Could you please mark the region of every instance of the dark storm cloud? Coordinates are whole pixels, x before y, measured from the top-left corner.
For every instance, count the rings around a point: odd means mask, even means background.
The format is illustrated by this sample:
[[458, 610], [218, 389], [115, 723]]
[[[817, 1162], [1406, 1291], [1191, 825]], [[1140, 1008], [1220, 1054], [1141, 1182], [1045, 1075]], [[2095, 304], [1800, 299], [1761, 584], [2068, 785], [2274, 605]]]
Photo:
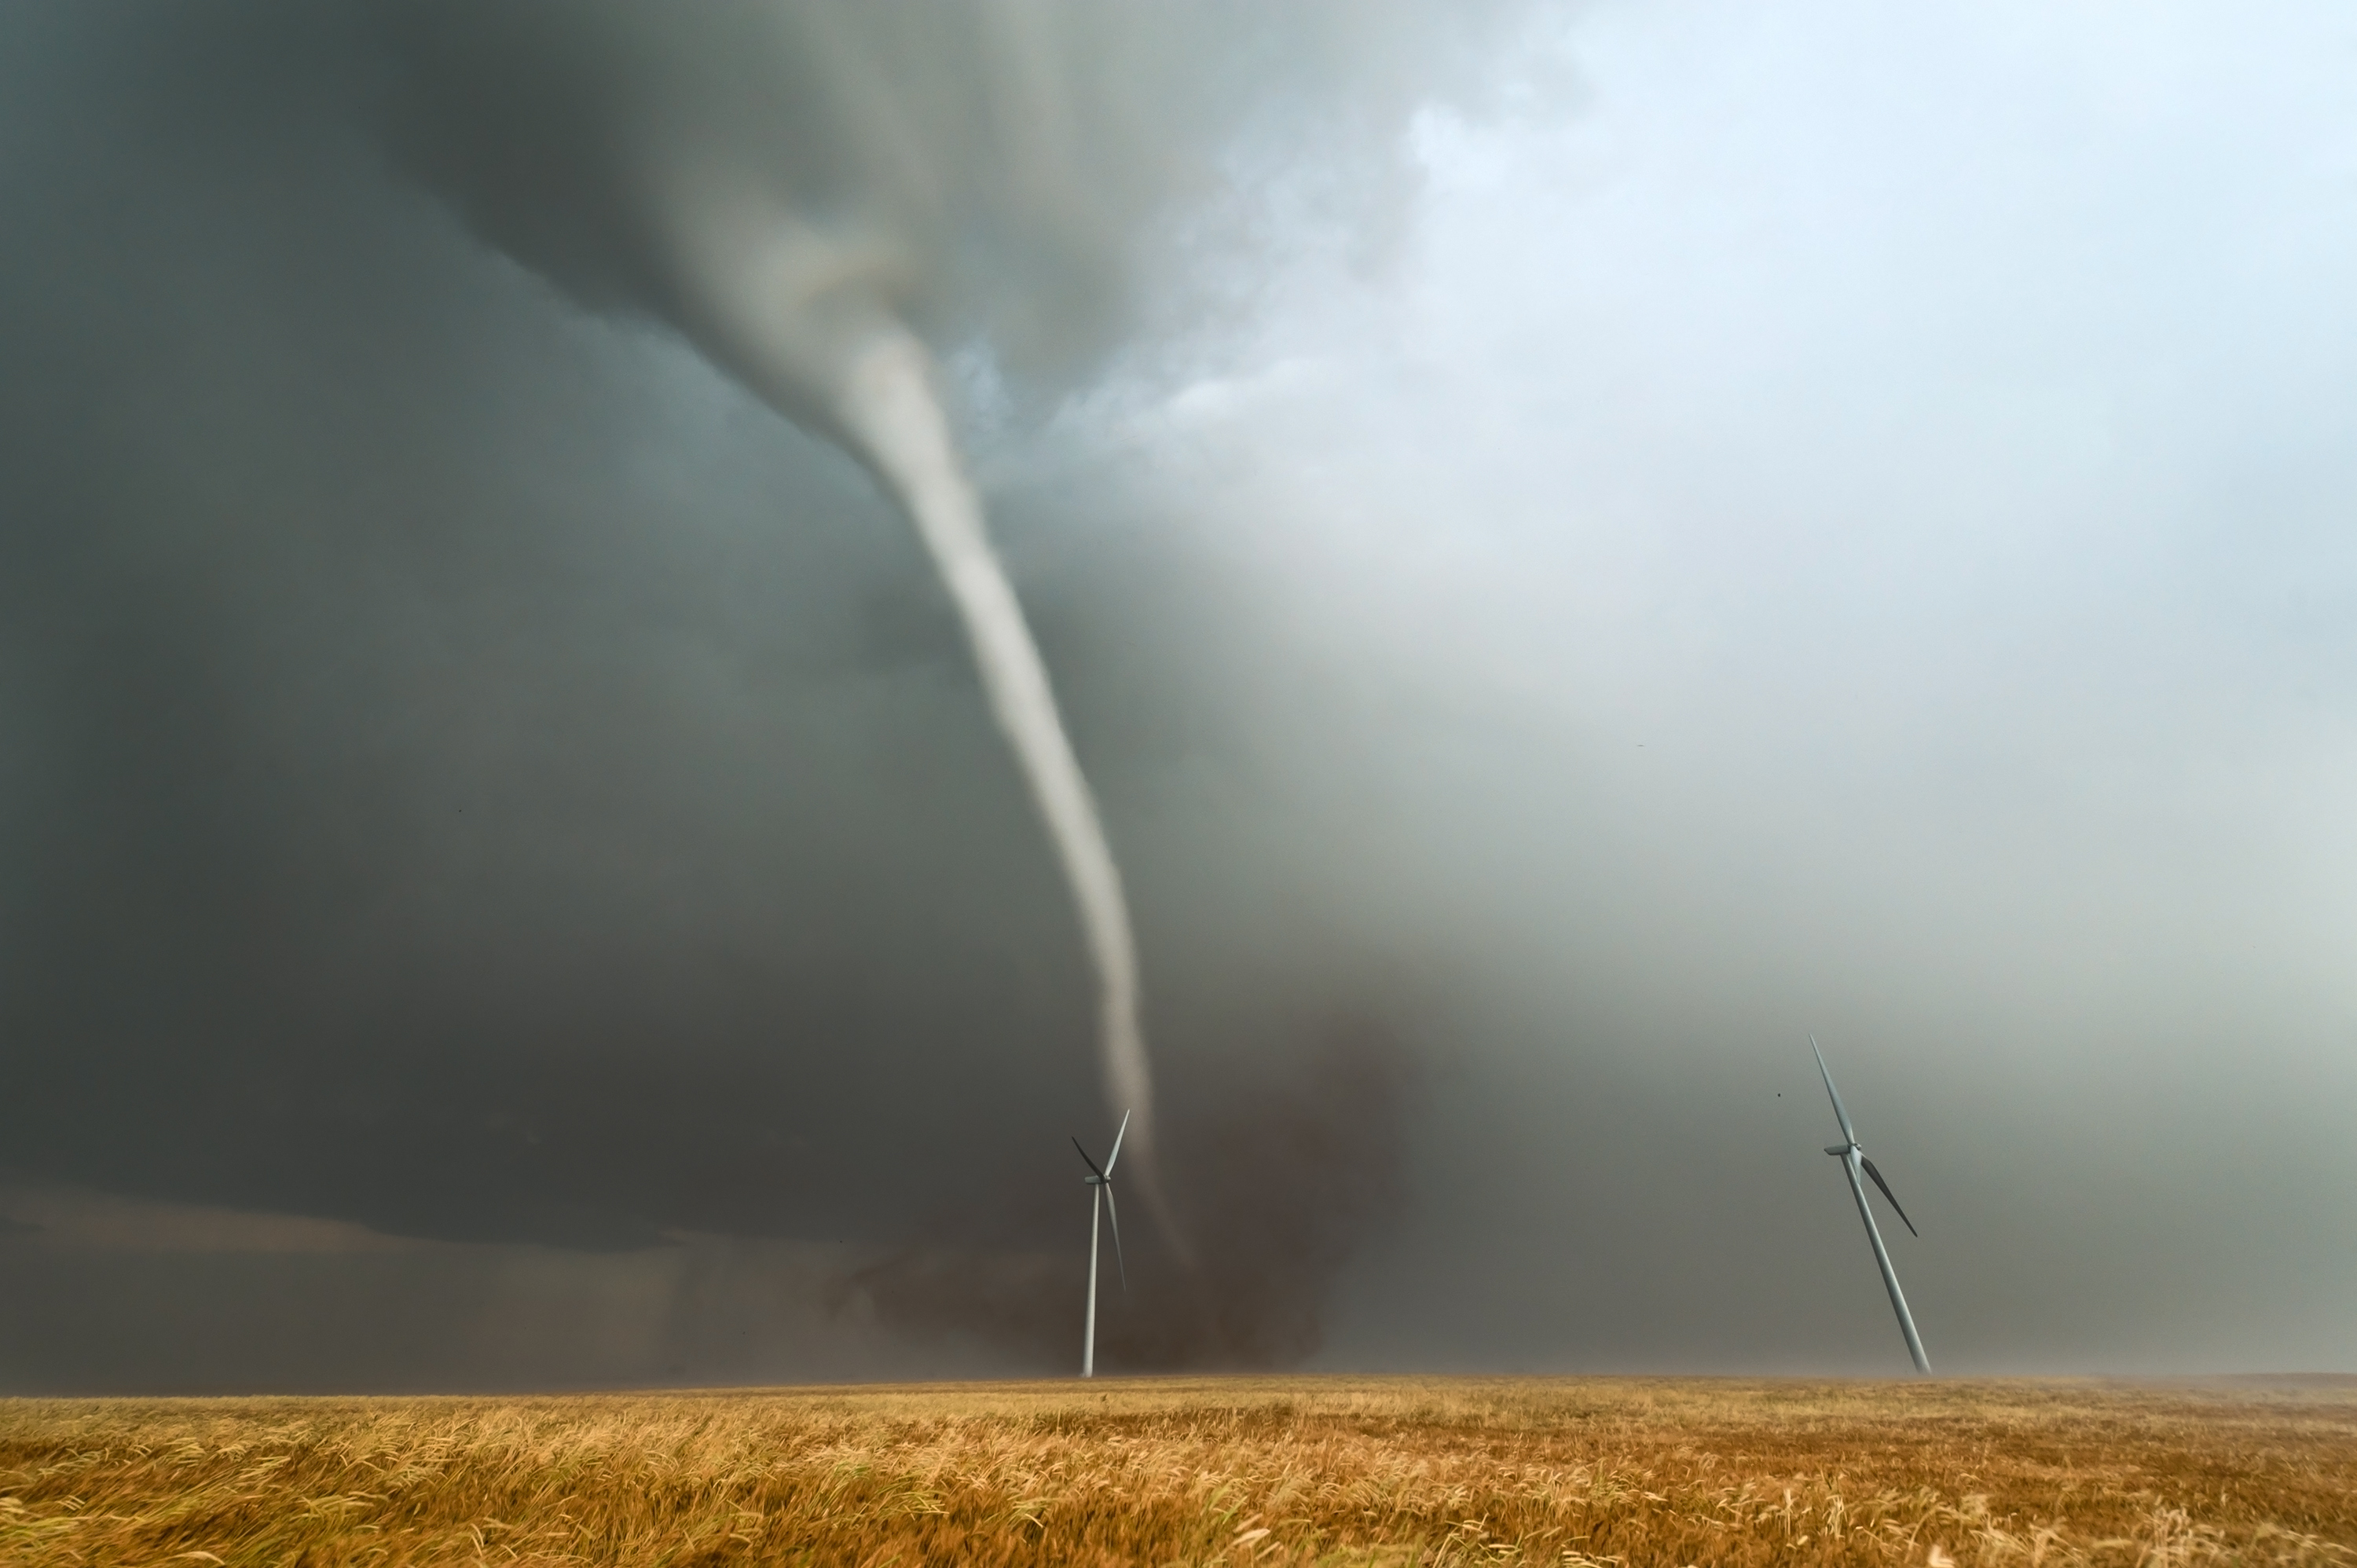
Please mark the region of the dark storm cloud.
[[[671, 333], [613, 205], [597, 91], [640, 91], [647, 64], [560, 7], [14, 10], [0, 183], [25, 243], [0, 263], [5, 759], [5, 1161], [21, 1181], [331, 1219], [435, 1241], [634, 1249], [682, 1231], [903, 1247], [942, 1219], [945, 1191], [1024, 1197], [1039, 1161], [1099, 1121], [1086, 977], [1052, 862], [980, 699], [957, 628], [913, 542], [855, 467], [759, 408]], [[1364, 1012], [1372, 998], [1334, 952], [1267, 950], [1258, 1014], [1223, 1004], [1222, 956], [1186, 934], [1206, 911], [1157, 895], [1155, 864], [1200, 859], [1192, 843], [1162, 845], [1135, 870], [1167, 1075], [1188, 1112], [1206, 1221], [1233, 1215], [1240, 1172], [1289, 1168], [1262, 1090], [1309, 1106], [1299, 1042], [1270, 1021]], [[1188, 142], [1138, 150], [1159, 172], [1099, 210], [1044, 210], [1028, 187], [974, 265], [944, 266], [918, 311], [947, 332], [986, 331], [1018, 374], [1064, 373], [1114, 341], [1132, 231], [1216, 149], [1215, 104], [1186, 103]], [[1313, 1108], [1300, 1135], [1351, 1143], [1326, 1183], [1278, 1182], [1191, 1291], [1189, 1318], [1139, 1356], [1275, 1359], [1308, 1348], [1325, 1286], [1394, 1181], [1399, 1115], [1384, 1090], [1347, 1131]], [[1197, 574], [1195, 604], [1149, 606], [1157, 562], [1142, 538], [1079, 582], [1027, 541], [1008, 519], [1083, 752], [1137, 777], [1184, 714], [1192, 753], [1228, 744], [1203, 725], [1206, 668], [1119, 658], [1125, 618], [1227, 621], [1218, 582]], [[956, 64], [920, 37], [873, 91], [957, 106]], [[679, 35], [662, 70], [745, 69], [742, 9]], [[1076, 1220], [1039, 1215], [990, 1244], [1072, 1251]], [[959, 1327], [956, 1301], [913, 1311], [877, 1276], [887, 1319]], [[569, 81], [469, 77], [518, 48]], [[1246, 1126], [1266, 1132], [1244, 1164], [1215, 1155]], [[797, 104], [754, 93], [790, 145]], [[333, 1383], [326, 1360], [264, 1379]], [[454, 166], [486, 146], [521, 162]]]
[[[918, 238], [894, 298], [948, 362], [993, 515], [1133, 893], [1177, 1192], [1222, 1251], [1186, 1283], [1129, 1213], [1136, 1297], [1104, 1303], [1104, 1368], [1281, 1361], [1410, 1367], [1904, 1370], [1907, 1363], [1837, 1169], [1805, 1031], [1821, 1036], [1866, 1144], [1923, 1231], [1890, 1240], [1935, 1369], [2188, 1370], [2347, 1364], [2352, 1351], [2352, 687], [2350, 109], [2330, 9], [2156, 13], [2131, 46], [2101, 15], [2029, 4], [1883, 10], [1595, 6], [1456, 50], [1457, 6], [997, 7], [1093, 52], [1116, 16], [1148, 17], [1090, 89], [1140, 115], [1089, 140], [1076, 207], [996, 180], [972, 80], [933, 63], [934, 23], [863, 43], [904, 139], [974, 131], [953, 154], [795, 166], [867, 182], [845, 223]], [[502, 77], [514, 33], [574, 8], [53, 5], [0, 13], [0, 1386], [17, 1389], [526, 1386], [1069, 1369], [1088, 1201], [1067, 1138], [1105, 1141], [1087, 972], [1065, 891], [924, 553], [852, 462], [759, 404], [682, 337], [597, 179], [613, 165], [554, 79]], [[545, 60], [630, 94], [629, 59], [572, 36]], [[698, 113], [801, 124], [737, 77]], [[673, 75], [748, 12], [647, 56]]]

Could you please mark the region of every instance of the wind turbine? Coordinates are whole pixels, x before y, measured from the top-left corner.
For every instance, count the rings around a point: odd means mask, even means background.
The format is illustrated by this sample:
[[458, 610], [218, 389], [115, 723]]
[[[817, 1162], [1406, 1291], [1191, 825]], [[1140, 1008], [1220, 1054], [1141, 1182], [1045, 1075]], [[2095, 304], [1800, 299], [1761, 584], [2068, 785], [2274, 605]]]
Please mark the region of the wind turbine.
[[1117, 1203], [1114, 1199], [1112, 1175], [1130, 1115], [1125, 1111], [1111, 1152], [1101, 1168], [1090, 1158], [1075, 1136], [1072, 1142], [1090, 1172], [1082, 1180], [1092, 1188], [1091, 1249], [1084, 1327], [1082, 1378], [1093, 1377], [1093, 1350], [1096, 1313], [1100, 1226], [1099, 1209], [1110, 1209], [1113, 1232], [1125, 1294], [1126, 1290], [1125, 1269], [1118, 1230]]
[[1860, 1169], [1873, 1181], [1913, 1235], [1918, 1233], [1870, 1159], [1864, 1155], [1813, 1034], [1811, 1043], [1846, 1142], [1842, 1145], [1827, 1146], [1824, 1153], [1840, 1158], [1916, 1370], [1928, 1376], [1932, 1370], [1884, 1242], [1868, 1206], [1859, 1176]]

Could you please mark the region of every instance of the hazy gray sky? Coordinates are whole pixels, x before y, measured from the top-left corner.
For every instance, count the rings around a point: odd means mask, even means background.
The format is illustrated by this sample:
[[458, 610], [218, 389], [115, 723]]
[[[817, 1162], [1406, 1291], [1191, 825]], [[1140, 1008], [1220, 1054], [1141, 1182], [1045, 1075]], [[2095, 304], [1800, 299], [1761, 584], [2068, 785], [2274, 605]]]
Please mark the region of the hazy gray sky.
[[[1822, 1039], [1864, 1140], [1924, 1234], [1891, 1245], [1936, 1369], [2161, 1371], [2357, 1368], [2357, 987], [2345, 950], [2357, 924], [2357, 26], [2332, 8], [1598, 5], [1492, 13], [1317, 10], [1254, 39], [1218, 12], [1141, 44], [1089, 5], [1028, 12], [1141, 104], [1048, 228], [989, 241], [1017, 200], [988, 157], [936, 166], [922, 285], [983, 484], [1135, 901], [1173, 1173], [1208, 1239], [1191, 1283], [1135, 1232], [1142, 1301], [1107, 1307], [1103, 1366], [1297, 1359], [1329, 1366], [1904, 1371], [1907, 1362], [1841, 1179], [1806, 1033]], [[13, 1090], [0, 1113], [0, 1380], [14, 1388], [523, 1386], [1060, 1368], [1077, 1331], [1086, 1198], [1066, 1135], [1103, 1142], [1086, 972], [1055, 869], [916, 543], [849, 462], [762, 409], [548, 238], [598, 165], [545, 93], [490, 101], [569, 153], [468, 187], [416, 153], [418, 114], [514, 130], [416, 62], [416, 11], [17, 6], [0, 14], [0, 1041]], [[961, 57], [916, 28], [865, 91], [899, 96], [920, 148], [966, 125]], [[532, 50], [556, 12], [513, 8]]]

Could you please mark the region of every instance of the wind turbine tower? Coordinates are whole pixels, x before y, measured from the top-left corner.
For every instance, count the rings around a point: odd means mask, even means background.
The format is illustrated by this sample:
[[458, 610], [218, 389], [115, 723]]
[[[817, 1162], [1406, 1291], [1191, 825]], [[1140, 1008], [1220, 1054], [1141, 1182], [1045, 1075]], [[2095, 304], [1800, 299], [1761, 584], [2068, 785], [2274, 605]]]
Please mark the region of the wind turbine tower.
[[1091, 1244], [1085, 1315], [1082, 1377], [1093, 1377], [1093, 1353], [1096, 1316], [1100, 1226], [1100, 1210], [1108, 1210], [1125, 1294], [1126, 1291], [1125, 1263], [1123, 1260], [1112, 1174], [1116, 1163], [1130, 1112], [1125, 1112], [1105, 1164], [1100, 1168], [1089, 1156], [1076, 1137], [1072, 1140], [1090, 1173], [1082, 1179], [1092, 1188]]
[[1825, 1154], [1840, 1158], [1915, 1369], [1926, 1376], [1931, 1372], [1927, 1358], [1886, 1247], [1868, 1206], [1860, 1176], [1861, 1170], [1880, 1190], [1911, 1234], [1918, 1234], [1872, 1161], [1865, 1157], [1813, 1034], [1810, 1040], [1846, 1143], [1825, 1147]]

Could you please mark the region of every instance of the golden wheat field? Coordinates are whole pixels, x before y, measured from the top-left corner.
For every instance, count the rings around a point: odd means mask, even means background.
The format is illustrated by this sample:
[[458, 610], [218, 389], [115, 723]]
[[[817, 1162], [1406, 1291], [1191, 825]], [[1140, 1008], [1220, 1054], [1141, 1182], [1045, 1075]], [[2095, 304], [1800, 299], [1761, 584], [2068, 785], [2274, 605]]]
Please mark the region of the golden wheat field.
[[531, 1398], [0, 1402], [0, 1557], [9, 1564], [806, 1563], [1226, 1563], [2014, 1564], [2347, 1563], [2357, 1560], [2357, 1390], [2327, 1386], [2008, 1381], [1892, 1384], [1665, 1380], [1263, 1378]]

